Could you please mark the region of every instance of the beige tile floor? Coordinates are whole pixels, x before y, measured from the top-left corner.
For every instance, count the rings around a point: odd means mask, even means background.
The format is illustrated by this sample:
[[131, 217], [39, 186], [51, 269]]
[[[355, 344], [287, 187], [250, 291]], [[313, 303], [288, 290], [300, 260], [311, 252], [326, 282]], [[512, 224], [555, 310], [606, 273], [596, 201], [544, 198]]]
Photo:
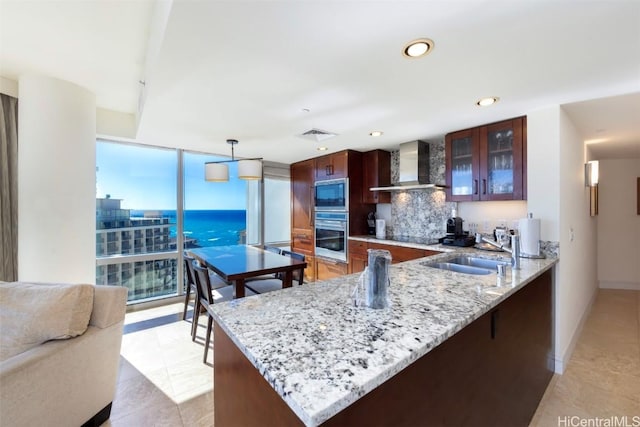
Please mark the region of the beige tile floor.
[[[640, 292], [620, 290], [599, 290], [591, 312], [585, 324], [567, 368], [562, 375], [555, 375], [545, 394], [531, 423], [535, 427], [581, 425], [582, 420], [608, 419], [617, 418], [625, 423], [617, 425], [640, 425]], [[602, 420], [600, 424], [587, 425], [607, 425]]]
[[[640, 292], [634, 291], [600, 290], [565, 373], [554, 376], [531, 423], [533, 427], [559, 426], [558, 417], [573, 416], [585, 418], [620, 416], [627, 416], [630, 426], [633, 421], [632, 417], [640, 414]], [[212, 354], [210, 350], [206, 366], [202, 361], [206, 318], [201, 316], [197, 342], [193, 343], [190, 337], [190, 323], [180, 320], [128, 333], [123, 336], [120, 373], [110, 421], [103, 426], [123, 427], [154, 426], [213, 426], [213, 391]], [[173, 304], [166, 306], [127, 314], [125, 323], [131, 326], [152, 319], [181, 316], [182, 304]]]

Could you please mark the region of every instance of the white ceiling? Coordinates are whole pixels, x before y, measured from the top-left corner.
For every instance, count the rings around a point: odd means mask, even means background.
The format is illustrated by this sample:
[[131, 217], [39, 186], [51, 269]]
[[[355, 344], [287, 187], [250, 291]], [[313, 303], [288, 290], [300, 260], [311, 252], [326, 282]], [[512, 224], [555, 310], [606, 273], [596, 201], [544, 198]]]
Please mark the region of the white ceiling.
[[[35, 1], [0, 0], [0, 76], [15, 80], [23, 73], [39, 73], [78, 83], [96, 93], [99, 107], [130, 113], [136, 112], [142, 79], [146, 82], [144, 104], [137, 138], [142, 142], [229, 155], [228, 137], [240, 140], [235, 154], [289, 163], [318, 155], [316, 148], [324, 144], [331, 152], [343, 149], [397, 148], [400, 143], [416, 139], [438, 139], [448, 132], [516, 116], [552, 105], [563, 105], [585, 139], [603, 141], [591, 145], [595, 158], [640, 156], [640, 1], [447, 1], [373, 0], [209, 1], [181, 0], [156, 2], [151, 0]], [[422, 59], [406, 59], [400, 54], [405, 43], [424, 36], [436, 42], [433, 52]], [[314, 127], [339, 134], [319, 144], [296, 136]], [[474, 102], [484, 96], [500, 96], [499, 104], [479, 109]], [[376, 129], [385, 133], [376, 139], [367, 134]]]

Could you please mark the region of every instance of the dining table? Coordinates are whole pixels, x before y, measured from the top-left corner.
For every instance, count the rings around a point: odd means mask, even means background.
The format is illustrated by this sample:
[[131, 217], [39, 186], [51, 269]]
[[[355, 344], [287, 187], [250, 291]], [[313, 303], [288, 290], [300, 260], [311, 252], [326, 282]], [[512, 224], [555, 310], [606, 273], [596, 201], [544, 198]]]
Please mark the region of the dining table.
[[293, 270], [302, 270], [308, 266], [306, 262], [249, 245], [231, 245], [188, 249], [188, 253], [227, 282], [234, 283], [234, 298], [243, 298], [245, 294], [245, 281], [251, 278], [269, 274], [282, 273], [282, 288], [292, 287]]

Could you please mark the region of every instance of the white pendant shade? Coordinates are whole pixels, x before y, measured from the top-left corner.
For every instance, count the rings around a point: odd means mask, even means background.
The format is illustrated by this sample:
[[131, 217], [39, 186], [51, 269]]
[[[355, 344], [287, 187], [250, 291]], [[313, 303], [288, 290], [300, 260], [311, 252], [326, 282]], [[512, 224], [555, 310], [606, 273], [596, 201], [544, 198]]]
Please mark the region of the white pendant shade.
[[229, 176], [228, 165], [224, 163], [205, 163], [205, 180], [215, 182], [226, 182], [229, 180]]
[[238, 178], [246, 180], [258, 180], [262, 178], [262, 161], [258, 160], [238, 160]]

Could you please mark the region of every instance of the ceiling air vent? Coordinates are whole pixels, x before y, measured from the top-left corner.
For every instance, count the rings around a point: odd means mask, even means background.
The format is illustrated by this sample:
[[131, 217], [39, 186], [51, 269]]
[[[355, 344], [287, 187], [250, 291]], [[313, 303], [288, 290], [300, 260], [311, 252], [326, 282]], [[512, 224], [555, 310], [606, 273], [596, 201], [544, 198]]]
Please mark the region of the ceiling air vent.
[[315, 128], [307, 131], [297, 136], [311, 140], [317, 142], [323, 141], [330, 138], [337, 136], [337, 134], [319, 129]]

